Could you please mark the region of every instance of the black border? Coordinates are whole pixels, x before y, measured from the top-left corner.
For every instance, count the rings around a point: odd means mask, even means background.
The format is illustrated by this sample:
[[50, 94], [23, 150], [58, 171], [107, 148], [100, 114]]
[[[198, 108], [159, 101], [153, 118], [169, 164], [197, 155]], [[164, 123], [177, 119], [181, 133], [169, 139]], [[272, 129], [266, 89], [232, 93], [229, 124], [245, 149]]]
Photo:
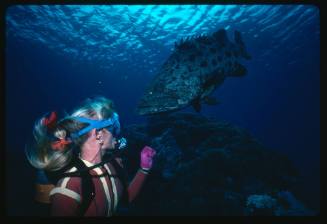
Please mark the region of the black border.
[[[150, 217], [122, 217], [100, 218], [62, 218], [52, 217], [46, 218], [42, 217], [8, 216], [6, 212], [6, 203], [0, 203], [4, 206], [1, 210], [1, 216], [3, 215], [6, 221], [12, 222], [23, 223], [27, 221], [34, 223], [45, 223], [49, 222], [58, 223], [64, 222], [89, 223], [103, 223], [120, 222], [124, 223], [129, 222], [156, 222], [160, 221], [165, 222], [172, 220], [175, 222], [182, 222], [191, 220], [193, 222], [213, 221], [215, 223], [224, 222], [255, 223], [253, 222], [264, 223], [321, 223], [324, 216], [326, 199], [327, 198], [326, 191], [327, 187], [323, 177], [325, 173], [323, 168], [323, 163], [324, 148], [320, 146], [323, 150], [320, 150], [320, 186], [321, 190], [320, 195], [320, 212], [318, 216], [302, 217], [222, 217], [218, 216], [208, 217], [173, 217], [175, 216], [165, 217], [156, 216]], [[323, 25], [325, 9], [320, 1], [314, 0], [315, 1], [304, 0], [264, 0], [260, 1], [248, 0], [191, 0], [184, 1], [170, 0], [110, 0], [23, 0], [3, 0], [2, 2], [4, 7], [1, 7], [1, 13], [2, 19], [1, 23], [2, 37], [1, 46], [3, 50], [2, 62], [3, 74], [1, 78], [4, 107], [6, 106], [5, 95], [6, 90], [5, 79], [6, 69], [5, 64], [6, 30], [5, 17], [7, 8], [14, 5], [60, 5], [64, 4], [75, 5], [88, 5], [111, 4], [149, 5], [158, 4], [168, 5], [181, 4], [197, 4], [201, 5], [208, 4], [261, 4], [301, 4], [314, 5], [320, 9], [320, 45], [321, 49], [320, 54], [320, 74], [324, 74], [323, 64], [323, 41], [325, 36], [322, 29]], [[5, 180], [5, 164], [6, 162], [5, 147], [4, 143], [0, 153], [1, 163], [1, 178]], [[6, 201], [6, 190], [1, 188], [5, 185], [5, 181], [1, 181], [0, 189], [2, 198]], [[6, 119], [5, 110], [0, 110], [5, 112], [2, 118], [4, 128]], [[5, 130], [2, 136], [4, 139], [0, 142], [5, 143]], [[320, 98], [320, 108], [322, 113], [321, 98]], [[320, 91], [322, 86], [320, 81]], [[320, 75], [321, 81], [323, 76]]]

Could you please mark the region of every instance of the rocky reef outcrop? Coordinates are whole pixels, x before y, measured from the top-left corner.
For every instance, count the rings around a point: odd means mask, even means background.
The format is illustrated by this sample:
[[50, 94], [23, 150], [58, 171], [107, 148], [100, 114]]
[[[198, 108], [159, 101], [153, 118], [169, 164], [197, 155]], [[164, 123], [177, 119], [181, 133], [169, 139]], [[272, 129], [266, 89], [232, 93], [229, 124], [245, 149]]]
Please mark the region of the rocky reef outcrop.
[[286, 216], [313, 215], [313, 211], [309, 210], [296, 196], [296, 189], [299, 178], [297, 171], [286, 156], [264, 146], [245, 130], [225, 122], [191, 113], [176, 113], [172, 114], [150, 117], [147, 124], [137, 125], [131, 125], [122, 131], [128, 140], [128, 146], [126, 150], [124, 159], [130, 177], [133, 177], [139, 165], [139, 154], [144, 145], [149, 145], [157, 150], [154, 166], [141, 193], [137, 199], [128, 209], [127, 215], [221, 215], [238, 216], [263, 215]]

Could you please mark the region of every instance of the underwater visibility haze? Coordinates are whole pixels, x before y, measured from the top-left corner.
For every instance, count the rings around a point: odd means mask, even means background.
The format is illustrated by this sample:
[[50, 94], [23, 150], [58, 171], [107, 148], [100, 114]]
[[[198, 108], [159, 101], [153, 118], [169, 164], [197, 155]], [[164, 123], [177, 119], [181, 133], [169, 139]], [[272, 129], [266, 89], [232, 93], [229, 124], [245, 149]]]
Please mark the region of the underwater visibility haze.
[[35, 120], [49, 111], [68, 112], [86, 98], [101, 95], [113, 100], [117, 108], [125, 135], [129, 141], [128, 172], [132, 175], [137, 168], [137, 156], [142, 145], [149, 144], [159, 152], [154, 170], [138, 200], [124, 212], [128, 215], [257, 215], [264, 214], [281, 216], [315, 215], [320, 212], [320, 11], [316, 6], [295, 4], [264, 5], [13, 5], [6, 9], [6, 86], [6, 146], [6, 206], [8, 215], [38, 215], [37, 206], [33, 202], [35, 171], [24, 156], [25, 145], [31, 136]]

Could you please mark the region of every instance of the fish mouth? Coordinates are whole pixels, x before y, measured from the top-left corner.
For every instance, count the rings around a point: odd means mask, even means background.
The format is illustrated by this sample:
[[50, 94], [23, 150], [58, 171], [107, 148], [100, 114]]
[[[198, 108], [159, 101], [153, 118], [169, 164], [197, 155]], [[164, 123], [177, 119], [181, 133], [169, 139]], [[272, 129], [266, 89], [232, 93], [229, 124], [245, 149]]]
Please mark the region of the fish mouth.
[[168, 113], [180, 109], [176, 106], [169, 106], [165, 107], [161, 106], [157, 107], [153, 106], [138, 106], [136, 110], [136, 112], [140, 115], [150, 115], [155, 114]]
[[176, 98], [169, 95], [162, 94], [160, 95], [154, 95], [156, 96], [147, 95], [141, 99], [141, 100], [137, 106], [136, 111], [139, 115], [146, 115], [163, 113], [178, 109], [180, 106], [177, 99]]

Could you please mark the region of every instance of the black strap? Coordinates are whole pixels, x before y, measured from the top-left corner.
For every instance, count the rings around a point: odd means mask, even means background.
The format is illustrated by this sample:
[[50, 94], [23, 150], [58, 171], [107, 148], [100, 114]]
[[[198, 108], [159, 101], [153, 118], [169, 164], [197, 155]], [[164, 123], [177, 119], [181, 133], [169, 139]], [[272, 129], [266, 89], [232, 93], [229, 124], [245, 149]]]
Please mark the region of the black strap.
[[59, 172], [62, 178], [62, 173], [64, 173], [64, 176], [80, 176], [81, 171], [82, 172], [85, 172], [101, 166], [102, 166], [107, 163], [112, 161], [116, 158], [120, 156], [121, 152], [117, 150], [115, 150], [115, 151], [109, 154], [106, 154], [102, 160], [102, 162], [101, 162], [89, 167], [85, 166], [83, 166], [85, 167], [77, 170], [77, 171], [66, 173], [65, 174], [62, 170], [66, 171], [73, 166], [71, 164], [75, 165], [76, 160], [79, 160], [78, 156], [75, 156], [72, 162], [68, 165], [60, 170]]
[[79, 216], [83, 216], [89, 207], [91, 202], [95, 196], [95, 189], [94, 185], [92, 181], [92, 178], [86, 166], [80, 159], [76, 159], [75, 164], [77, 170], [80, 170], [81, 178], [81, 185], [82, 201], [80, 207], [79, 213], [78, 214]]

